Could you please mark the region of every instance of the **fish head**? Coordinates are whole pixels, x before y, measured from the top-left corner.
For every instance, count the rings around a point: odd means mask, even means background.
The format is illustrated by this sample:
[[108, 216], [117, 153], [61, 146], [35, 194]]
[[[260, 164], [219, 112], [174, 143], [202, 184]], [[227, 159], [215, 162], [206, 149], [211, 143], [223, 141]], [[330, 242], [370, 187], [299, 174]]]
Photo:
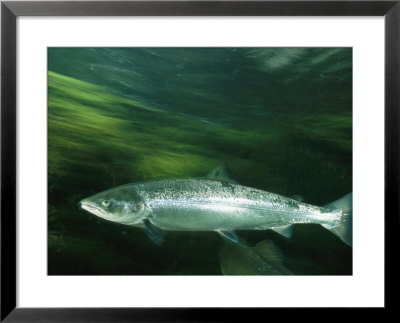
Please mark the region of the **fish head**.
[[150, 210], [144, 202], [140, 194], [133, 188], [126, 186], [122, 186], [99, 193], [84, 199], [79, 202], [81, 208], [97, 216], [109, 221], [116, 222], [124, 224], [133, 225], [137, 224], [150, 214]]

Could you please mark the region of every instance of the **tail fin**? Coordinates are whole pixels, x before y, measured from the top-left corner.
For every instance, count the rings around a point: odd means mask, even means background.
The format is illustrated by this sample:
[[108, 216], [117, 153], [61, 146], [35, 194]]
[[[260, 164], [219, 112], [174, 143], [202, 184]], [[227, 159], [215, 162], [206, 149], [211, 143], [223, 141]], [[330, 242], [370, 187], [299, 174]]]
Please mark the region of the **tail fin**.
[[341, 220], [340, 221], [340, 225], [329, 230], [336, 235], [345, 243], [350, 246], [352, 246], [352, 193], [348, 193], [348, 194], [337, 200], [325, 206], [326, 207], [332, 209], [340, 209], [342, 212]]

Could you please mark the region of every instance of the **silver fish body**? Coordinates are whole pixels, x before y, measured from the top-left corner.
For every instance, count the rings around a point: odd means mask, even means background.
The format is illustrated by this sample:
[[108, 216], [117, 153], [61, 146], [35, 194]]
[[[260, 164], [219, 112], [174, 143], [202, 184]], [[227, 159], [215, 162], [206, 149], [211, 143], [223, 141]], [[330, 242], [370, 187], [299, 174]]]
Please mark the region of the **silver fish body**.
[[158, 180], [126, 184], [97, 194], [82, 200], [80, 204], [82, 208], [94, 214], [107, 220], [133, 226], [144, 228], [149, 237], [157, 244], [163, 243], [163, 231], [217, 231], [222, 237], [243, 246], [234, 230], [259, 230], [272, 229], [285, 236], [290, 237], [292, 225], [299, 223], [317, 223], [330, 230], [346, 243], [352, 245], [352, 193], [348, 194], [342, 198], [323, 207], [308, 204], [276, 194], [253, 188], [240, 185], [228, 177], [224, 169], [217, 168], [210, 173], [207, 178], [199, 179], [184, 179]]
[[206, 179], [177, 179], [175, 180], [163, 180], [132, 184], [131, 189], [142, 198], [142, 203], [149, 209], [148, 219], [154, 225], [163, 230], [182, 231], [219, 231], [242, 230], [262, 230], [282, 227], [298, 223], [319, 223], [331, 228], [339, 225], [341, 216], [341, 210], [324, 208], [303, 203], [272, 193], [236, 184]]
[[107, 220], [133, 226], [144, 228], [149, 237], [158, 245], [164, 241], [164, 231], [216, 231], [224, 238], [246, 247], [236, 235], [235, 230], [260, 230], [271, 229], [289, 238], [293, 224], [302, 223], [318, 223], [330, 230], [347, 244], [352, 245], [352, 192], [324, 207], [315, 206], [282, 196], [257, 189], [240, 185], [230, 177], [223, 165], [211, 171], [206, 178], [198, 179], [182, 179], [160, 180], [132, 183], [113, 188], [84, 199], [80, 203], [81, 207], [89, 212]]

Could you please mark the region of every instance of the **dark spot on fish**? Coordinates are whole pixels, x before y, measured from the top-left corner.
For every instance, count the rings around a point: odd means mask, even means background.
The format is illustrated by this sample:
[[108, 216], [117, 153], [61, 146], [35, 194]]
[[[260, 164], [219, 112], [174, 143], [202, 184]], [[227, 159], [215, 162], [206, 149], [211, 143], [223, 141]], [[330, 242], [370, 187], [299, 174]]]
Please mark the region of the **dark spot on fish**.
[[233, 194], [235, 191], [235, 187], [232, 185], [228, 183], [224, 182], [222, 182], [222, 186], [226, 188], [230, 188], [232, 191]]
[[287, 205], [290, 207], [297, 209], [299, 209], [299, 207], [297, 203], [293, 201], [289, 200], [288, 202], [287, 200]]
[[218, 176], [219, 175], [219, 171], [216, 171], [216, 176]]

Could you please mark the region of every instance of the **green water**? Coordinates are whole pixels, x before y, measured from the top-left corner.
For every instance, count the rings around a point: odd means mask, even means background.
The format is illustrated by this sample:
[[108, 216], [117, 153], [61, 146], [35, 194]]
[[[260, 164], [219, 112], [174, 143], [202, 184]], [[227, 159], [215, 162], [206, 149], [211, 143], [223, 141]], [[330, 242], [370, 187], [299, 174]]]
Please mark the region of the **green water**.
[[[48, 48], [48, 271], [49, 275], [221, 275], [219, 254], [226, 243], [215, 232], [169, 232], [163, 246], [153, 244], [142, 229], [108, 222], [80, 209], [77, 204], [82, 198], [121, 184], [159, 178], [201, 177], [224, 162], [231, 174], [240, 184], [288, 196], [301, 195], [307, 204], [324, 205], [352, 191], [352, 50], [348, 48]], [[292, 273], [302, 275], [348, 275], [352, 273], [352, 249], [319, 225], [295, 225], [292, 238], [287, 239], [270, 230], [237, 232], [253, 244], [268, 239], [282, 252], [284, 266]]]

